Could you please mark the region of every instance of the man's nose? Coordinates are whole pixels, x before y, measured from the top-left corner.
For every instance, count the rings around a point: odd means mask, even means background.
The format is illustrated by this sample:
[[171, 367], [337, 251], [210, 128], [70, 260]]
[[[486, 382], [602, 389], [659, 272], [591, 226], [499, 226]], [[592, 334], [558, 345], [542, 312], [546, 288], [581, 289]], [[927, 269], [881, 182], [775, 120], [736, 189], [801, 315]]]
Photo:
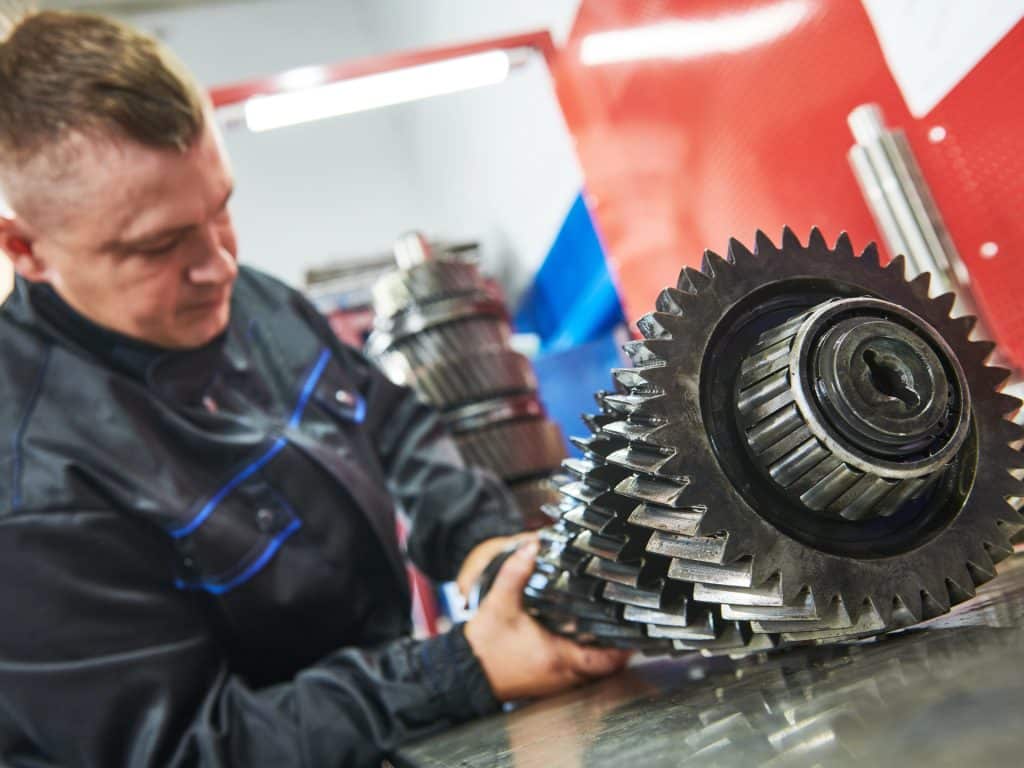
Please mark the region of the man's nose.
[[233, 281], [238, 271], [236, 259], [229, 243], [225, 242], [212, 227], [204, 239], [203, 248], [203, 257], [189, 268], [188, 276], [190, 281], [195, 284], [225, 284]]

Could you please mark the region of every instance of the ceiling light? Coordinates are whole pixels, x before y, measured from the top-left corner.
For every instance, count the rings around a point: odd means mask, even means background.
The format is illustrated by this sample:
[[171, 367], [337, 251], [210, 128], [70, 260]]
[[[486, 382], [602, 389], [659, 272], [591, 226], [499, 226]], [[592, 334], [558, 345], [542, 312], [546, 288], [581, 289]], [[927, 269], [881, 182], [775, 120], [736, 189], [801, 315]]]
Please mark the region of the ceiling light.
[[509, 52], [502, 50], [492, 50], [340, 81], [299, 91], [253, 97], [245, 103], [245, 119], [250, 130], [258, 132], [427, 98], [499, 83], [508, 77], [512, 64]]
[[733, 53], [782, 37], [798, 26], [811, 12], [806, 0], [785, 0], [778, 3], [747, 12], [726, 14], [704, 19], [670, 21], [643, 27], [589, 34], [582, 40], [581, 59], [585, 65], [596, 65], [616, 62], [651, 59], [685, 59], [721, 53]]

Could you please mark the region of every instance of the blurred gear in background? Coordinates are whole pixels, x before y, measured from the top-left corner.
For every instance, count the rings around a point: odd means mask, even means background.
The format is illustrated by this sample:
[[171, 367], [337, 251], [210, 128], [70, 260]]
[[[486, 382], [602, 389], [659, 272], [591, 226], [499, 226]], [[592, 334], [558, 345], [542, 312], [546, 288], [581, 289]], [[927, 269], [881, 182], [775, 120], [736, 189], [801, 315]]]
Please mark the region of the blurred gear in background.
[[970, 339], [974, 317], [950, 318], [954, 294], [929, 298], [929, 274], [906, 281], [902, 256], [882, 267], [873, 244], [857, 258], [845, 234], [830, 248], [816, 229], [805, 246], [786, 228], [780, 248], [759, 231], [754, 252], [732, 239], [727, 259], [706, 251], [701, 272], [687, 268], [638, 324], [644, 338], [626, 345], [635, 367], [613, 370], [616, 392], [597, 394], [600, 412], [585, 418], [592, 435], [573, 441], [586, 455], [563, 464], [576, 478], [561, 486], [562, 500], [547, 510], [560, 521], [543, 534], [536, 570], [526, 590], [527, 608], [548, 627], [582, 641], [660, 652], [746, 653], [792, 643], [849, 641], [906, 627], [945, 613], [995, 575], [995, 565], [1013, 552], [1009, 538], [1024, 526], [1024, 519], [1008, 501], [1022, 493], [1012, 471], [1024, 466], [1021, 454], [1010, 446], [1024, 434], [1010, 419], [1021, 402], [998, 391], [1010, 372], [985, 365], [995, 345]]
[[537, 528], [552, 522], [541, 510], [559, 497], [550, 479], [568, 453], [559, 426], [548, 418], [538, 395], [536, 378], [530, 360], [510, 347], [511, 331], [505, 304], [482, 278], [477, 265], [475, 245], [432, 244], [417, 232], [398, 239], [394, 253], [399, 269], [381, 277], [373, 287], [374, 327], [365, 350], [394, 382], [414, 388], [422, 399], [441, 410], [467, 463], [492, 471], [506, 482], [530, 528]]

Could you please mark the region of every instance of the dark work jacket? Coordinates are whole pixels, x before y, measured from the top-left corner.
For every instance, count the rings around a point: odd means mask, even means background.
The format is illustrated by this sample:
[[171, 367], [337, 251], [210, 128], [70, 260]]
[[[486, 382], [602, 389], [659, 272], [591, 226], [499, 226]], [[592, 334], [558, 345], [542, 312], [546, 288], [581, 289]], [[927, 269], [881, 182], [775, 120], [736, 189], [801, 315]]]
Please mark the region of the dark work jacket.
[[298, 294], [259, 272], [243, 269], [235, 286], [230, 327], [221, 339], [195, 351], [154, 353], [137, 372], [110, 350], [96, 350], [39, 312], [21, 280], [0, 315], [0, 765], [86, 765], [320, 766], [376, 764], [395, 745], [496, 708], [485, 677], [460, 630], [426, 641], [409, 640], [409, 585], [395, 531], [395, 502], [412, 518], [408, 555], [432, 578], [452, 579], [468, 551], [485, 538], [517, 531], [522, 526], [505, 491], [493, 476], [464, 468], [436, 415], [404, 389], [390, 383], [357, 352], [338, 343], [326, 323]]

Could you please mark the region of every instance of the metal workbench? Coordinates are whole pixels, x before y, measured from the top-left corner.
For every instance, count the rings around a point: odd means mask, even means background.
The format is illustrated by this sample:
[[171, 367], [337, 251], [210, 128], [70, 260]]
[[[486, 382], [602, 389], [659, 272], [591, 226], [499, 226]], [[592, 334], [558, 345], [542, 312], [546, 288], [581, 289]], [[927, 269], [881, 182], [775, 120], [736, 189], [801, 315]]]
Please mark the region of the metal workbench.
[[1024, 554], [1019, 554], [1000, 565], [1000, 576], [981, 590], [976, 598], [920, 629], [853, 646], [806, 647], [739, 660], [697, 656], [640, 660], [617, 677], [510, 712], [468, 724], [404, 749], [394, 760], [396, 768], [494, 766], [525, 768], [596, 766], [635, 768], [687, 765], [758, 766], [1007, 766], [1024, 764]]

